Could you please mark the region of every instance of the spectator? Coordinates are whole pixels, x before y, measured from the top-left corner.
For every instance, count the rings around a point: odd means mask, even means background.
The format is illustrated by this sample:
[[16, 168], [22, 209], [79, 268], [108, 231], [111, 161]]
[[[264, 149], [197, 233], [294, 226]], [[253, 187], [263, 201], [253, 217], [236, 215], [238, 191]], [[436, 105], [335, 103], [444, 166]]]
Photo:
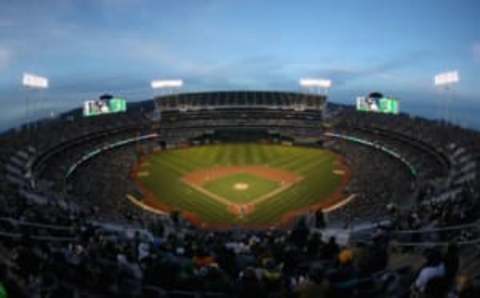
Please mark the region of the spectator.
[[454, 281], [458, 271], [459, 266], [459, 262], [458, 247], [456, 243], [452, 242], [448, 245], [446, 254], [444, 256], [444, 260], [446, 273], [446, 277], [449, 282], [450, 283]]
[[325, 217], [324, 213], [322, 209], [317, 209], [315, 213], [315, 218], [316, 228], [323, 229], [327, 226], [326, 225]]
[[336, 241], [336, 238], [333, 236], [332, 235], [329, 239], [328, 243], [325, 245], [322, 251], [322, 257], [326, 259], [332, 259], [336, 256], [337, 256], [340, 250], [340, 249]]
[[237, 290], [239, 298], [265, 297], [267, 293], [265, 288], [258, 278], [255, 272], [252, 268], [248, 268], [240, 274], [240, 278], [239, 283], [238, 290]]
[[427, 251], [427, 257], [426, 255], [427, 260], [425, 265], [420, 271], [414, 283], [412, 290], [416, 293], [424, 293], [430, 281], [434, 279], [445, 277], [446, 272], [445, 267], [440, 254], [436, 249], [432, 249]]
[[450, 298], [475, 298], [480, 297], [480, 290], [478, 286], [475, 286], [473, 282], [471, 277], [467, 275], [462, 275], [457, 278], [456, 282], [456, 286], [449, 297]]

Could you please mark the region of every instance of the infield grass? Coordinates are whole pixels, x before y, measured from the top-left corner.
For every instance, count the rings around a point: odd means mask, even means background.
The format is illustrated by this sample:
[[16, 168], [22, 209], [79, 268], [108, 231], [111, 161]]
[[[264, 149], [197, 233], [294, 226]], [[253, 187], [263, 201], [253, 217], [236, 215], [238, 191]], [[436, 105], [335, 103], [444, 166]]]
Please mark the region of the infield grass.
[[[248, 203], [263, 195], [264, 195], [274, 190], [279, 187], [279, 183], [247, 173], [238, 173], [219, 178], [209, 182], [203, 185], [204, 188], [211, 192], [227, 199], [234, 203]], [[247, 188], [243, 190], [234, 188], [239, 184], [243, 184], [247, 186]]]

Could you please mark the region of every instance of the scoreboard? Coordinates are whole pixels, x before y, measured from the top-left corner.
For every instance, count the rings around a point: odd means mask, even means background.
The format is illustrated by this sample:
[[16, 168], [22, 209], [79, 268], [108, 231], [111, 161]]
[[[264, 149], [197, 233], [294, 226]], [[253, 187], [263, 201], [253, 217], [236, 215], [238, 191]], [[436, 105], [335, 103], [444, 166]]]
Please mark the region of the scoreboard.
[[356, 107], [358, 111], [375, 112], [390, 114], [399, 114], [399, 103], [397, 99], [390, 97], [383, 97], [379, 98], [371, 97], [357, 97]]
[[114, 97], [110, 99], [89, 100], [84, 102], [83, 115], [86, 116], [95, 116], [105, 114], [110, 114], [114, 113], [125, 112], [127, 108], [126, 100], [122, 98]]

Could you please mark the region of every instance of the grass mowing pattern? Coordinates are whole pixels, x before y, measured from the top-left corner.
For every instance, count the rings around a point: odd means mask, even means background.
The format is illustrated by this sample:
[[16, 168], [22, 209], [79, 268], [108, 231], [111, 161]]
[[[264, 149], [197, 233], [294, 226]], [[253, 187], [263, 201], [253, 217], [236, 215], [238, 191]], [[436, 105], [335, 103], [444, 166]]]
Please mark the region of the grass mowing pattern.
[[[336, 191], [341, 183], [341, 177], [333, 174], [334, 166], [337, 156], [328, 151], [317, 149], [289, 146], [254, 144], [223, 144], [221, 145], [211, 145], [184, 149], [170, 150], [151, 155], [144, 161], [148, 163], [141, 168], [149, 173], [149, 177], [138, 177], [145, 187], [152, 191], [161, 202], [182, 210], [197, 214], [204, 222], [212, 224], [252, 224], [256, 225], [275, 224], [283, 214], [293, 210], [306, 207], [327, 198]], [[242, 218], [237, 217], [228, 211], [226, 206], [193, 189], [182, 182], [181, 177], [190, 172], [199, 169], [204, 169], [219, 165], [228, 166], [267, 165], [271, 167], [288, 170], [304, 177], [304, 179], [290, 188], [257, 205], [254, 212]]]
[[[228, 199], [235, 203], [248, 203], [255, 199], [276, 189], [280, 185], [276, 182], [246, 173], [239, 173], [237, 174], [229, 175], [206, 183], [203, 187], [209, 191]], [[244, 190], [235, 190], [234, 188], [235, 184], [240, 182], [248, 184], [248, 189]]]

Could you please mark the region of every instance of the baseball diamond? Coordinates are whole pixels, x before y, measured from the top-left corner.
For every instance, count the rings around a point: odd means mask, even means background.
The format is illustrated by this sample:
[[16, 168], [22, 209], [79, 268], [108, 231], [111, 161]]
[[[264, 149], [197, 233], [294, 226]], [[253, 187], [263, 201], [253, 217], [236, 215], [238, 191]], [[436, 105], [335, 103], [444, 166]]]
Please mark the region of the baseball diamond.
[[[349, 179], [348, 169], [341, 157], [330, 151], [304, 147], [246, 143], [236, 144], [208, 145], [179, 149], [166, 150], [153, 153], [142, 160], [137, 166], [138, 170], [133, 173], [134, 179], [145, 194], [144, 203], [151, 207], [165, 211], [180, 210], [193, 220], [209, 226], [224, 225], [262, 226], [279, 224], [292, 213], [313, 208], [327, 207], [344, 199], [342, 191]], [[338, 175], [339, 171], [345, 175]]]

